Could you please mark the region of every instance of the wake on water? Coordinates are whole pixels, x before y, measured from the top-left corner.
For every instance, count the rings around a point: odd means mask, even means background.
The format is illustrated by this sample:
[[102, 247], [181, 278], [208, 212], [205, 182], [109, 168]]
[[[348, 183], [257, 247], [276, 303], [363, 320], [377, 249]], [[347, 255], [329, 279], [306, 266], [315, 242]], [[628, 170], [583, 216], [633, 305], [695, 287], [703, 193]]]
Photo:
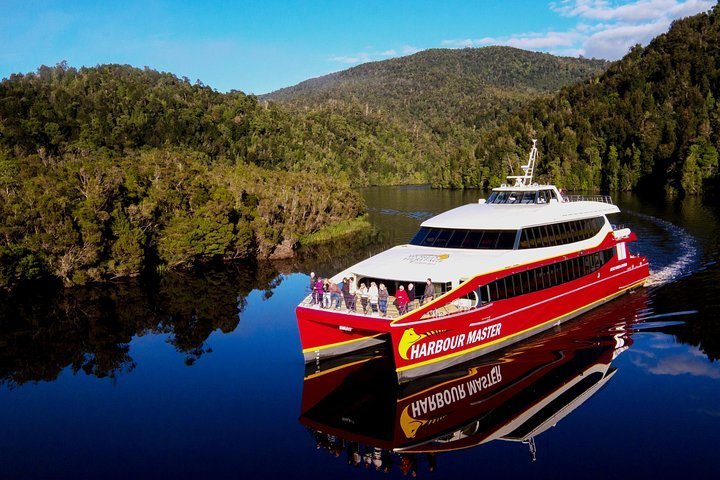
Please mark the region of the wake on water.
[[690, 274], [698, 259], [698, 249], [696, 239], [684, 229], [668, 221], [648, 215], [635, 212], [632, 213], [663, 228], [672, 238], [679, 239], [674, 245], [676, 249], [675, 259], [669, 264], [656, 271], [652, 269], [652, 261], [651, 264], [651, 273], [646, 283], [646, 287], [657, 287], [674, 281], [681, 277]]

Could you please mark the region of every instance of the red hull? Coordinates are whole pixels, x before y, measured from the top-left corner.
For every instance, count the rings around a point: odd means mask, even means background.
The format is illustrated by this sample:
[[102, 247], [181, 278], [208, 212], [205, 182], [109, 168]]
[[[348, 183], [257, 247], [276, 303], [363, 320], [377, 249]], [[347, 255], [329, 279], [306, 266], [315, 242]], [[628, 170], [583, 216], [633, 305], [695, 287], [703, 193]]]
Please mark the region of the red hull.
[[[643, 284], [650, 272], [646, 258], [639, 256], [629, 256], [621, 260], [615, 255], [605, 264], [593, 273], [565, 283], [511, 298], [491, 302], [479, 307], [442, 316], [442, 308], [481, 286], [515, 273], [573, 258], [567, 255], [509, 269], [477, 276], [422, 307], [391, 321], [383, 319], [299, 306], [296, 312], [306, 361], [341, 354], [382, 342], [389, 333], [398, 378], [402, 381], [412, 379], [496, 350], [534, 335], [583, 313]], [[610, 233], [605, 240], [594, 249], [581, 253], [588, 254], [612, 247], [619, 242]]]
[[557, 332], [538, 336], [516, 348], [492, 355], [407, 384], [397, 385], [385, 357], [357, 357], [343, 366], [333, 364], [326, 370], [305, 377], [300, 422], [314, 430], [350, 441], [390, 450], [406, 452], [437, 452], [475, 446], [493, 439], [520, 440], [543, 431], [545, 426], [554, 424], [579, 405], [614, 375], [612, 360], [632, 343], [627, 327], [634, 319], [634, 314], [646, 305], [646, 296], [641, 292], [595, 315], [590, 314]]

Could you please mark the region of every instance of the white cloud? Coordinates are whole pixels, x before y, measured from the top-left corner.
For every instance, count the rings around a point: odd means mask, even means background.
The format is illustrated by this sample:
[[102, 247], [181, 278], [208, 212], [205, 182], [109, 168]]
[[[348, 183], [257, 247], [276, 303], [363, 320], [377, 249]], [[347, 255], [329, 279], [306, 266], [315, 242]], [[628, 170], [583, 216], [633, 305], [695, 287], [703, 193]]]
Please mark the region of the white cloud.
[[714, 379], [720, 379], [720, 366], [710, 361], [704, 353], [697, 347], [677, 344], [672, 337], [658, 333], [646, 333], [645, 335], [650, 337], [649, 344], [652, 351], [637, 349], [629, 350], [634, 354], [631, 361], [635, 365], [644, 369], [651, 374], [676, 376], [683, 375], [699, 376]]
[[653, 21], [664, 16], [676, 18], [694, 14], [712, 7], [714, 2], [706, 0], [687, 0], [683, 2], [675, 0], [643, 0], [617, 5], [612, 5], [604, 0], [564, 0], [559, 4], [554, 2], [550, 4], [552, 10], [569, 17], [578, 17], [595, 20], [630, 22], [645, 21]]
[[530, 33], [520, 34], [507, 37], [486, 37], [475, 39], [443, 40], [442, 45], [450, 47], [473, 47], [489, 45], [502, 45], [511, 46], [524, 49], [537, 50], [560, 47], [571, 47], [578, 39], [580, 35], [576, 32], [552, 32], [538, 33], [532, 32]]
[[348, 55], [336, 55], [328, 58], [329, 61], [334, 62], [351, 65], [386, 59], [389, 58], [413, 54], [419, 52], [419, 48], [409, 45], [404, 45], [398, 50], [394, 49], [380, 50], [374, 50], [370, 46], [368, 51], [360, 52]]
[[584, 49], [589, 56], [614, 59], [624, 55], [628, 51], [630, 47], [636, 44], [640, 44], [645, 45], [656, 36], [666, 31], [669, 27], [670, 23], [670, 19], [662, 19], [653, 23], [631, 25], [627, 24], [610, 25], [586, 38], [584, 42]]
[[639, 44], [646, 45], [652, 38], [666, 31], [673, 20], [709, 10], [715, 2], [708, 0], [641, 0], [619, 3], [602, 0], [563, 0], [550, 3], [550, 9], [565, 17], [578, 18], [578, 23], [566, 31], [531, 32], [515, 34], [503, 37], [483, 37], [475, 39], [450, 39], [440, 42], [444, 46], [452, 48], [473, 47], [489, 45], [506, 45], [524, 49], [544, 51], [559, 55], [575, 56], [580, 55], [615, 60], [626, 54], [632, 45]]
[[403, 56], [404, 55], [410, 55], [418, 52], [422, 49], [420, 49], [414, 46], [408, 45], [404, 45], [401, 50]]
[[347, 64], [363, 63], [371, 60], [367, 53], [361, 53], [363, 52], [353, 55], [345, 55], [333, 56], [329, 58], [330, 61]]
[[[526, 32], [504, 36], [448, 39], [440, 41], [442, 47], [453, 48], [478, 47], [492, 45], [503, 45], [529, 50], [541, 51], [563, 56], [583, 56], [613, 60], [621, 58], [636, 44], [646, 45], [651, 39], [667, 30], [673, 20], [709, 10], [716, 3], [711, 0], [622, 0], [618, 1], [600, 0], [559, 0], [548, 4], [551, 10], [565, 17], [576, 18], [578, 22], [566, 31]], [[329, 61], [347, 65], [357, 64], [417, 53], [420, 49], [409, 44], [400, 47], [381, 50], [368, 45], [363, 52], [332, 56]]]

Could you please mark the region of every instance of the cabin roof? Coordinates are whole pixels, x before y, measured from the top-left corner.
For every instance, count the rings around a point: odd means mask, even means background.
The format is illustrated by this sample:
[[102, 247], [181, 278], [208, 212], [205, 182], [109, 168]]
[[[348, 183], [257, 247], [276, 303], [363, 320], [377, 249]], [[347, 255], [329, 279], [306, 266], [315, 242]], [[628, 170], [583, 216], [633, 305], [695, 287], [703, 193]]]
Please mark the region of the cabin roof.
[[440, 214], [422, 223], [422, 227], [441, 228], [493, 230], [515, 230], [526, 227], [577, 220], [611, 214], [620, 212], [618, 207], [614, 205], [595, 201], [561, 202], [553, 202], [543, 204], [470, 204], [461, 206]]

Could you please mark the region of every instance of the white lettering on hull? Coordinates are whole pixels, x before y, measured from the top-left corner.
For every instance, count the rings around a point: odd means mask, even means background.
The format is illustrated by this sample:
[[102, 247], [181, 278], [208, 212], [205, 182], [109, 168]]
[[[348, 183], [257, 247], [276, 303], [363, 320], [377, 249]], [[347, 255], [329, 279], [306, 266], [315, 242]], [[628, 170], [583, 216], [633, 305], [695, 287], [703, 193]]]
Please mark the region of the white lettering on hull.
[[502, 376], [500, 365], [495, 365], [488, 373], [461, 384], [455, 385], [440, 392], [434, 393], [420, 400], [416, 400], [411, 404], [410, 409], [411, 416], [414, 418], [427, 415], [438, 409], [451, 405], [457, 401], [465, 399], [468, 395], [473, 396], [481, 393], [485, 390], [501, 382]]
[[443, 339], [431, 340], [422, 343], [418, 342], [411, 346], [409, 359], [414, 360], [422, 357], [440, 354], [445, 352], [454, 350], [500, 336], [502, 326], [501, 322], [470, 331], [467, 335], [463, 334], [454, 335]]

